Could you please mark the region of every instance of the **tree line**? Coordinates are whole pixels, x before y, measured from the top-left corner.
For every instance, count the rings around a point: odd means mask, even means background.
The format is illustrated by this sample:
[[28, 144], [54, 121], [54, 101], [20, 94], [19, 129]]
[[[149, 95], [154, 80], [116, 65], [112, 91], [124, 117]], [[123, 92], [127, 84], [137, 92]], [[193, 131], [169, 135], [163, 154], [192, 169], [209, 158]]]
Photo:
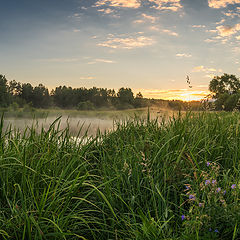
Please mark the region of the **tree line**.
[[67, 109], [92, 110], [102, 108], [124, 109], [131, 108], [147, 107], [147, 101], [140, 92], [134, 95], [131, 89], [122, 87], [116, 92], [114, 89], [100, 88], [93, 87], [88, 89], [84, 87], [79, 88], [75, 88], [64, 86], [57, 87], [50, 92], [42, 83], [35, 87], [28, 83], [21, 83], [14, 80], [8, 81], [4, 75], [0, 75], [0, 107], [5, 108], [10, 106], [23, 107], [27, 104], [28, 105], [35, 108], [44, 108], [57, 107]]

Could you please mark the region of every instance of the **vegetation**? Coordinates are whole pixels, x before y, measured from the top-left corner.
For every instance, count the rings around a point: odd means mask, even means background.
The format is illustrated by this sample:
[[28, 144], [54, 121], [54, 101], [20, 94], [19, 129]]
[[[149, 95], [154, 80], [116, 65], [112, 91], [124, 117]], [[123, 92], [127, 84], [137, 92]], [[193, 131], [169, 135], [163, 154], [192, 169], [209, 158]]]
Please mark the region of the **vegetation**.
[[28, 129], [22, 134], [9, 128], [3, 132], [3, 119], [0, 125], [0, 234], [2, 239], [134, 239], [142, 240], [165, 239], [239, 239], [240, 235], [239, 227], [240, 213], [239, 195], [240, 191], [239, 161], [240, 157], [240, 113], [207, 113], [189, 113], [160, 121], [147, 119], [137, 119], [116, 124], [113, 132], [98, 134], [96, 138], [71, 138], [68, 128], [61, 132], [58, 128], [60, 120], [56, 120], [47, 131], [42, 129], [41, 134], [37, 134], [34, 126]]
[[227, 111], [240, 110], [240, 83], [239, 78], [238, 78], [234, 75], [225, 74], [221, 76], [215, 76], [211, 81], [209, 85], [209, 89], [212, 93], [212, 97], [216, 100], [214, 103], [214, 109], [217, 110], [223, 110]]
[[65, 109], [91, 110], [103, 108], [118, 109], [136, 108], [147, 107], [147, 102], [143, 97], [141, 93], [138, 93], [135, 99], [131, 88], [120, 88], [117, 94], [114, 89], [98, 88], [94, 87], [89, 89], [83, 88], [75, 88], [63, 86], [56, 87], [54, 91], [53, 89], [49, 95], [48, 89], [44, 85], [40, 84], [34, 88], [30, 83], [21, 83], [14, 80], [8, 82], [5, 76], [0, 75], [0, 107], [4, 108], [9, 107], [13, 109], [17, 109], [19, 107], [29, 106], [29, 108], [42, 108], [57, 107]]
[[141, 92], [137, 93], [135, 98], [131, 88], [120, 88], [116, 93], [114, 89], [98, 88], [94, 87], [89, 89], [81, 87], [82, 88], [75, 88], [63, 86], [57, 87], [49, 93], [49, 91], [42, 83], [34, 87], [29, 83], [21, 83], [14, 80], [8, 82], [5, 76], [0, 75], [0, 108], [6, 110], [16, 112], [14, 111], [32, 112], [40, 108], [46, 109], [50, 108], [75, 109], [83, 111], [88, 110], [100, 110], [98, 109], [107, 110], [105, 109], [114, 110], [119, 110], [137, 108], [143, 108], [149, 106], [156, 106], [160, 108], [169, 108], [175, 110], [202, 110], [201, 103], [197, 101], [189, 102], [178, 101], [174, 100], [170, 101], [165, 100], [149, 99], [144, 98]]

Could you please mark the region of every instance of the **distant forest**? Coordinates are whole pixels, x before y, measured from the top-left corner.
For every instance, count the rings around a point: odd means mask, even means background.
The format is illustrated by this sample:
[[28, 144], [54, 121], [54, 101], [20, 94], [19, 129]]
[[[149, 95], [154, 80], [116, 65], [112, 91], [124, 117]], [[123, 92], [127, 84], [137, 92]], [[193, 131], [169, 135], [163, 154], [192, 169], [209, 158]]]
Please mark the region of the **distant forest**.
[[144, 98], [140, 91], [135, 97], [131, 88], [121, 88], [116, 92], [114, 89], [100, 88], [93, 87], [88, 89], [84, 87], [76, 88], [61, 86], [57, 87], [50, 92], [42, 83], [35, 87], [28, 83], [21, 83], [14, 80], [8, 81], [4, 75], [0, 75], [0, 107], [15, 110], [19, 108], [29, 109], [34, 108], [41, 108], [45, 109], [50, 108], [73, 109], [82, 110], [109, 109], [123, 109], [140, 108], [150, 106], [169, 108], [176, 110], [185, 110], [189, 109], [194, 110], [202, 110], [202, 105], [199, 101], [185, 102], [176, 100], [168, 101], [169, 100], [150, 99]]

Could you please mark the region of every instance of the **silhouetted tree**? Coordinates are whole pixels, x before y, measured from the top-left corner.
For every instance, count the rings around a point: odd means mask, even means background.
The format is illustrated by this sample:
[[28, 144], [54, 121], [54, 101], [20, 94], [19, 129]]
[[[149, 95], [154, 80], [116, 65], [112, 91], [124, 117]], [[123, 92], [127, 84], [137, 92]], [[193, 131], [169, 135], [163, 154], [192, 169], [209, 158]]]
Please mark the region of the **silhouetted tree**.
[[0, 107], [5, 107], [9, 106], [10, 100], [10, 96], [6, 77], [4, 75], [0, 75]]

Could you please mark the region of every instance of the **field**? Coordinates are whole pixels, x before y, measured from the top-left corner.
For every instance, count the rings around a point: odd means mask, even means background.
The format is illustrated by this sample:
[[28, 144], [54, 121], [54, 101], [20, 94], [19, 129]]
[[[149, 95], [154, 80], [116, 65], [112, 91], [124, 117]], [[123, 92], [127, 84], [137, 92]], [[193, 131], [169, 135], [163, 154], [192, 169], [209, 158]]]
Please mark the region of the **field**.
[[239, 202], [240, 186], [240, 113], [199, 113], [175, 114], [175, 116], [158, 119], [148, 116], [144, 118], [138, 117], [116, 123], [112, 131], [99, 132], [93, 137], [80, 132], [85, 130], [79, 126], [79, 133], [73, 138], [68, 127], [62, 130], [58, 119], [46, 129], [37, 130], [33, 127], [26, 128], [23, 132], [4, 127], [4, 118], [0, 123], [0, 235], [2, 239], [94, 239], [98, 240], [115, 239], [135, 239], [139, 240], [176, 239], [240, 239], [240, 206]]

